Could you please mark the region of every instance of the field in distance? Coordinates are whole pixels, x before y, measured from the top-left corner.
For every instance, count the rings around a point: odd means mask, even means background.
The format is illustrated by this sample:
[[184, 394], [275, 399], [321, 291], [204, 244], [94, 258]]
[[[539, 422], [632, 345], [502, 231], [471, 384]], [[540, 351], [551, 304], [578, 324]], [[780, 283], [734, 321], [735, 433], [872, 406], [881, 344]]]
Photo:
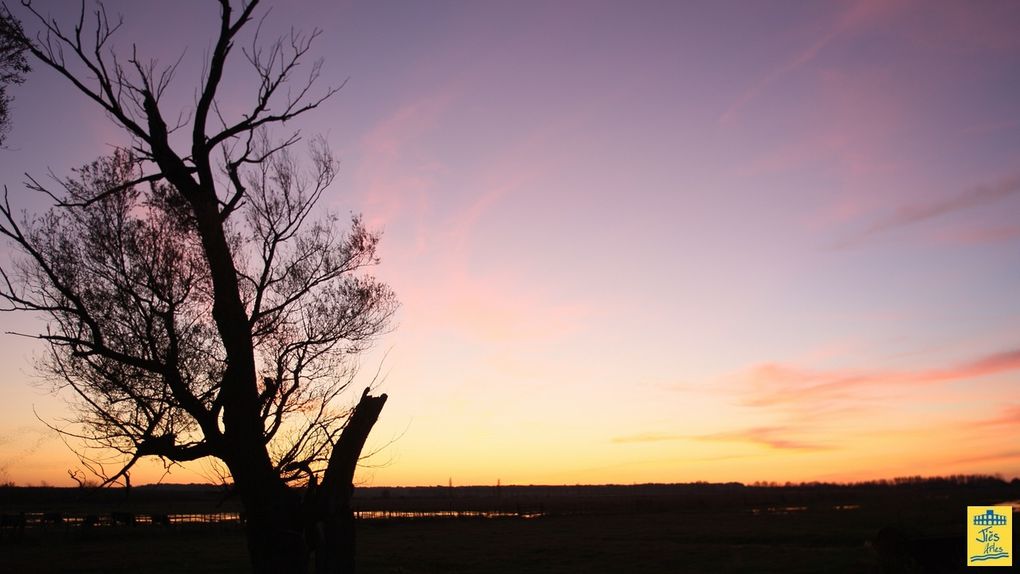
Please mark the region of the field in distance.
[[[360, 488], [355, 502], [364, 517], [359, 523], [359, 572], [374, 573], [758, 572], [881, 572], [896, 567], [924, 568], [929, 561], [945, 571], [962, 571], [965, 507], [1020, 499], [1020, 481], [1007, 482], [989, 477], [955, 477], [852, 485], [772, 485], [708, 484], [552, 487], [501, 486], [471, 487]], [[235, 497], [215, 487], [134, 487], [129, 497], [117, 489], [90, 493], [76, 489], [0, 488], [0, 512], [9, 516], [21, 513], [59, 513], [68, 520], [28, 527], [16, 542], [11, 532], [0, 532], [0, 572], [248, 572], [243, 533], [236, 521], [193, 523], [173, 521], [168, 525], [140, 519], [144, 516], [227, 515], [240, 511]], [[82, 515], [109, 516], [114, 512], [139, 516], [136, 524], [105, 522], [106, 526], [89, 528], [74, 520]]]

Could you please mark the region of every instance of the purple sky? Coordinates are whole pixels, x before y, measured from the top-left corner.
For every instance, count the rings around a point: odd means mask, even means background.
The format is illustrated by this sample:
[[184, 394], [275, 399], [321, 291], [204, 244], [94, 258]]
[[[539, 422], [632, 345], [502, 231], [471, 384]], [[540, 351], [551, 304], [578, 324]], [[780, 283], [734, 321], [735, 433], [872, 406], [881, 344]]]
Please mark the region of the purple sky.
[[[361, 478], [374, 484], [655, 482], [706, 480], [834, 480], [970, 472], [1020, 474], [1020, 174], [1020, 4], [1012, 2], [322, 2], [279, 4], [267, 15], [266, 33], [323, 28], [312, 52], [326, 60], [321, 86], [350, 80], [334, 99], [293, 127], [325, 135], [342, 161], [342, 172], [324, 203], [333, 210], [360, 212], [384, 234], [379, 275], [391, 284], [402, 301], [397, 327], [362, 364], [373, 373], [386, 352], [384, 390], [392, 396], [373, 439], [384, 448]], [[46, 203], [21, 187], [22, 172], [63, 174], [124, 141], [112, 124], [54, 74], [40, 70], [17, 90], [10, 149], [0, 152], [0, 171], [16, 205], [35, 211]], [[74, 460], [31, 414], [57, 419], [63, 407], [30, 384], [32, 342], [5, 336], [0, 351], [0, 479], [60, 483]], [[169, 62], [185, 53], [172, 96], [186, 110], [214, 31], [214, 2], [106, 3], [126, 19], [118, 47], [138, 43], [140, 54]], [[242, 111], [252, 94], [245, 74], [231, 73], [222, 105], [229, 111]], [[4, 315], [5, 330], [39, 328], [30, 318]], [[170, 480], [193, 480], [182, 468]]]

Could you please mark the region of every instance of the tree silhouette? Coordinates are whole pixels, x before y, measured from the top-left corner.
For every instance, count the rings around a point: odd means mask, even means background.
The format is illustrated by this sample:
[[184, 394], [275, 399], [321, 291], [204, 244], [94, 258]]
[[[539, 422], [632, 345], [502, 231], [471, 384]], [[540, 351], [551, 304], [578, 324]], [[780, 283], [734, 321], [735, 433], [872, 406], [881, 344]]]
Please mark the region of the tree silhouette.
[[104, 474], [106, 484], [122, 479], [141, 456], [156, 456], [174, 464], [213, 456], [225, 465], [244, 506], [249, 552], [255, 572], [307, 572], [310, 560], [322, 574], [354, 570], [353, 519], [350, 507], [354, 471], [366, 439], [387, 399], [364, 392], [354, 408], [340, 408], [337, 399], [353, 382], [356, 355], [386, 328], [397, 304], [392, 292], [364, 271], [376, 263], [377, 234], [367, 230], [357, 216], [343, 232], [337, 216], [316, 217], [314, 207], [336, 174], [337, 164], [323, 140], [312, 141], [305, 170], [294, 154], [297, 134], [274, 140], [272, 128], [317, 107], [337, 89], [311, 95], [321, 67], [315, 62], [306, 78], [294, 84], [294, 75], [317, 33], [292, 35], [263, 46], [257, 28], [242, 60], [254, 71], [257, 86], [253, 106], [231, 119], [218, 106], [217, 92], [240, 31], [251, 22], [258, 0], [245, 1], [236, 11], [228, 0], [220, 0], [219, 35], [206, 63], [193, 110], [168, 124], [160, 102], [177, 69], [143, 62], [134, 51], [120, 59], [107, 46], [121, 23], [110, 19], [102, 5], [67, 28], [22, 3], [40, 29], [35, 38], [16, 33], [16, 45], [64, 77], [130, 135], [132, 144], [79, 169], [52, 189], [30, 177], [27, 186], [52, 198], [55, 206], [41, 215], [18, 217], [5, 194], [0, 213], [0, 230], [22, 254], [12, 267], [0, 270], [0, 292], [7, 309], [40, 313], [49, 319], [45, 332], [33, 335], [49, 343], [40, 369], [74, 398], [77, 416], [64, 430], [89, 446], [121, 454], [121, 466]]
[[0, 147], [5, 144], [7, 133], [10, 127], [10, 112], [12, 100], [7, 91], [7, 87], [12, 84], [21, 84], [24, 80], [24, 75], [30, 71], [24, 53], [24, 49], [20, 40], [24, 36], [19, 22], [5, 10], [0, 15]]

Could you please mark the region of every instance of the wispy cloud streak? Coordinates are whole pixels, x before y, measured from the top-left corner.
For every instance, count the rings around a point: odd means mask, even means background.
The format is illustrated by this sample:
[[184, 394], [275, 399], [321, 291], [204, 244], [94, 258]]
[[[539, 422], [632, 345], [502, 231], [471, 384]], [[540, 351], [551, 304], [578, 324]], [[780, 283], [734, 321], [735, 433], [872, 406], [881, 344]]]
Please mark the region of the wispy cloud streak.
[[792, 437], [798, 431], [793, 427], [775, 426], [757, 427], [700, 435], [683, 435], [679, 434], [650, 432], [616, 437], [612, 438], [613, 443], [622, 444], [653, 443], [686, 440], [692, 440], [714, 442], [731, 442], [748, 443], [781, 450], [827, 450], [832, 447], [819, 443], [802, 440]]
[[763, 75], [746, 90], [719, 116], [718, 123], [724, 125], [732, 123], [746, 106], [756, 99], [771, 85], [815, 60], [824, 49], [838, 37], [853, 32], [870, 24], [888, 18], [891, 13], [902, 8], [908, 2], [885, 0], [859, 0], [847, 10], [840, 14], [829, 30], [804, 49]]
[[921, 385], [982, 377], [1020, 369], [1020, 348], [985, 356], [974, 360], [944, 368], [900, 371], [857, 372], [851, 371], [820, 371], [773, 363], [763, 364], [752, 369], [748, 378], [753, 389], [745, 403], [749, 406], [765, 406], [811, 402], [820, 400], [847, 398], [860, 391], [886, 386]]
[[802, 450], [806, 451], [829, 450], [831, 446], [819, 443], [801, 440], [789, 437], [794, 429], [787, 427], [755, 427], [741, 430], [701, 435], [695, 438], [702, 441], [741, 442], [755, 444], [779, 450]]
[[990, 418], [974, 422], [969, 422], [965, 424], [969, 427], [995, 427], [1020, 425], [1020, 404], [1003, 407], [998, 414]]
[[1020, 193], [1020, 175], [1014, 175], [994, 183], [979, 185], [947, 198], [935, 201], [910, 204], [901, 206], [888, 215], [875, 221], [861, 231], [837, 244], [837, 249], [854, 245], [872, 236], [896, 229], [921, 223], [957, 212], [999, 202]]
[[952, 464], [959, 465], [981, 463], [1001, 463], [1005, 461], [1020, 460], [1020, 450], [1013, 450], [1009, 451], [1003, 451], [976, 456], [961, 458], [952, 461]]
[[884, 231], [894, 228], [918, 223], [954, 212], [996, 202], [1020, 192], [1020, 176], [1013, 177], [988, 185], [980, 185], [956, 195], [940, 201], [902, 206], [888, 217], [878, 221], [869, 227], [866, 233], [870, 234]]
[[728, 108], [720, 116], [718, 122], [723, 125], [732, 123], [744, 107], [759, 96], [768, 86], [786, 75], [793, 72], [813, 60], [823, 48], [831, 42], [841, 30], [837, 28], [832, 30], [796, 56], [779, 67], [762, 77], [749, 88]]

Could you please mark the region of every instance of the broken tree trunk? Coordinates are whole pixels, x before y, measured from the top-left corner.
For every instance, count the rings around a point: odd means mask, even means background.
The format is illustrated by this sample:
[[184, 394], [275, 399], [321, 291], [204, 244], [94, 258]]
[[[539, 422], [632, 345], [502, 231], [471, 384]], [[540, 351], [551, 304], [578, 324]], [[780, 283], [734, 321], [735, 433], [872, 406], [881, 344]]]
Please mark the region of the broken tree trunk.
[[309, 493], [309, 542], [315, 554], [316, 574], [352, 574], [355, 569], [355, 535], [354, 518], [351, 502], [354, 473], [365, 443], [387, 399], [387, 395], [371, 396], [366, 388], [334, 447], [322, 482], [315, 491]]

